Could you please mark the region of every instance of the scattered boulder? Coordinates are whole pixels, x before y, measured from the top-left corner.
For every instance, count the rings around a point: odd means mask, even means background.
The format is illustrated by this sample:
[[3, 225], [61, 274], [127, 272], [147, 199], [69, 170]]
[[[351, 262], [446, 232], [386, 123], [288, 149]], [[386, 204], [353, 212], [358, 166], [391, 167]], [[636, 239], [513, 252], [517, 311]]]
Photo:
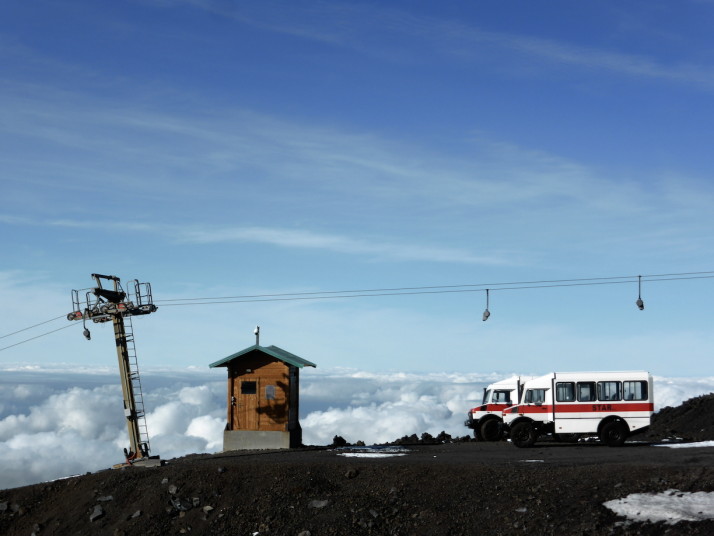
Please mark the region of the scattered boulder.
[[98, 519], [104, 516], [104, 511], [101, 505], [96, 505], [93, 510], [89, 518], [91, 523]]
[[346, 471], [346, 472], [344, 476], [348, 479], [352, 479], [357, 477], [359, 473], [358, 469], [351, 468]]
[[187, 500], [183, 500], [178, 497], [172, 496], [170, 502], [174, 509], [180, 512], [184, 512], [190, 510], [193, 506], [192, 502]]

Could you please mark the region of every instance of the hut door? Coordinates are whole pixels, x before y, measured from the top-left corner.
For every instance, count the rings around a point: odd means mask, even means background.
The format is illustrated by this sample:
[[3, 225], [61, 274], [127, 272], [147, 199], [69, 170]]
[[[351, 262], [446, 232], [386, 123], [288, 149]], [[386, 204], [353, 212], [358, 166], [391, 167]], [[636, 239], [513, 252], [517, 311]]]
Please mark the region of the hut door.
[[238, 381], [234, 411], [236, 425], [233, 429], [246, 430], [258, 430], [259, 416], [258, 412], [260, 387], [258, 378], [252, 379], [241, 379]]

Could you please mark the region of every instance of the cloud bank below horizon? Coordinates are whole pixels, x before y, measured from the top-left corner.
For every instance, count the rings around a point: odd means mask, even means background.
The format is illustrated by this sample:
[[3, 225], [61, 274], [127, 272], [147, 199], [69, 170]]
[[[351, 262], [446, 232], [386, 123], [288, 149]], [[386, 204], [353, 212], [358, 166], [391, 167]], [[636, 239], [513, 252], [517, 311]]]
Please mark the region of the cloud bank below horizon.
[[[106, 468], [123, 460], [123, 449], [129, 445], [121, 406], [121, 387], [109, 372], [99, 374], [68, 370], [61, 374], [36, 369], [14, 370], [5, 369], [0, 384], [0, 490]], [[308, 445], [328, 445], [337, 434], [352, 443], [362, 440], [368, 444], [385, 443], [406, 435], [428, 433], [435, 435], [443, 431], [455, 437], [469, 435], [470, 431], [462, 425], [468, 410], [480, 401], [483, 387], [510, 374], [488, 373], [457, 374], [375, 373], [351, 370], [333, 370], [308, 373], [301, 378], [301, 421], [304, 443]], [[194, 453], [220, 452], [225, 422], [225, 382], [212, 375], [190, 371], [169, 374], [149, 371], [142, 375], [152, 453], [168, 459]], [[665, 378], [655, 377], [656, 409], [677, 405], [690, 398], [714, 391], [714, 378]]]

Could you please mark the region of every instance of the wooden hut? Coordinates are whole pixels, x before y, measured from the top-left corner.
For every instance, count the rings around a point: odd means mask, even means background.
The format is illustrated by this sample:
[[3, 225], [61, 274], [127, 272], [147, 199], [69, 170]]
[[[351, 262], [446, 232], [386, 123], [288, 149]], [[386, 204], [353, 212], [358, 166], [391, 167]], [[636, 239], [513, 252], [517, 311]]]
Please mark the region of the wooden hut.
[[299, 421], [299, 370], [306, 366], [317, 367], [313, 363], [275, 346], [259, 346], [256, 328], [256, 344], [210, 364], [211, 368], [226, 367], [228, 372], [227, 399], [227, 423], [225, 428], [223, 450], [295, 448], [302, 444], [302, 433]]

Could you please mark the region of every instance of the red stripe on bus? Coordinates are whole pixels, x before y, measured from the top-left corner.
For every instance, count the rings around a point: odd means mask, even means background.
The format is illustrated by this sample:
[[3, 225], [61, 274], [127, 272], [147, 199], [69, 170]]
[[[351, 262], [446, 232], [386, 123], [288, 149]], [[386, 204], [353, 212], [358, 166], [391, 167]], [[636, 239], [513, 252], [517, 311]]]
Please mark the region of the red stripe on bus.
[[555, 413], [606, 412], [633, 412], [644, 411], [646, 412], [654, 410], [654, 404], [649, 402], [596, 402], [592, 403], [563, 403], [555, 405]]
[[[616, 402], [612, 403], [600, 402], [594, 403], [560, 403], [555, 405], [555, 413], [608, 413], [631, 412], [654, 412], [654, 404], [650, 402]], [[553, 406], [544, 404], [539, 406], [534, 405], [520, 406], [518, 413], [523, 414], [530, 413], [539, 414], [553, 412]]]

